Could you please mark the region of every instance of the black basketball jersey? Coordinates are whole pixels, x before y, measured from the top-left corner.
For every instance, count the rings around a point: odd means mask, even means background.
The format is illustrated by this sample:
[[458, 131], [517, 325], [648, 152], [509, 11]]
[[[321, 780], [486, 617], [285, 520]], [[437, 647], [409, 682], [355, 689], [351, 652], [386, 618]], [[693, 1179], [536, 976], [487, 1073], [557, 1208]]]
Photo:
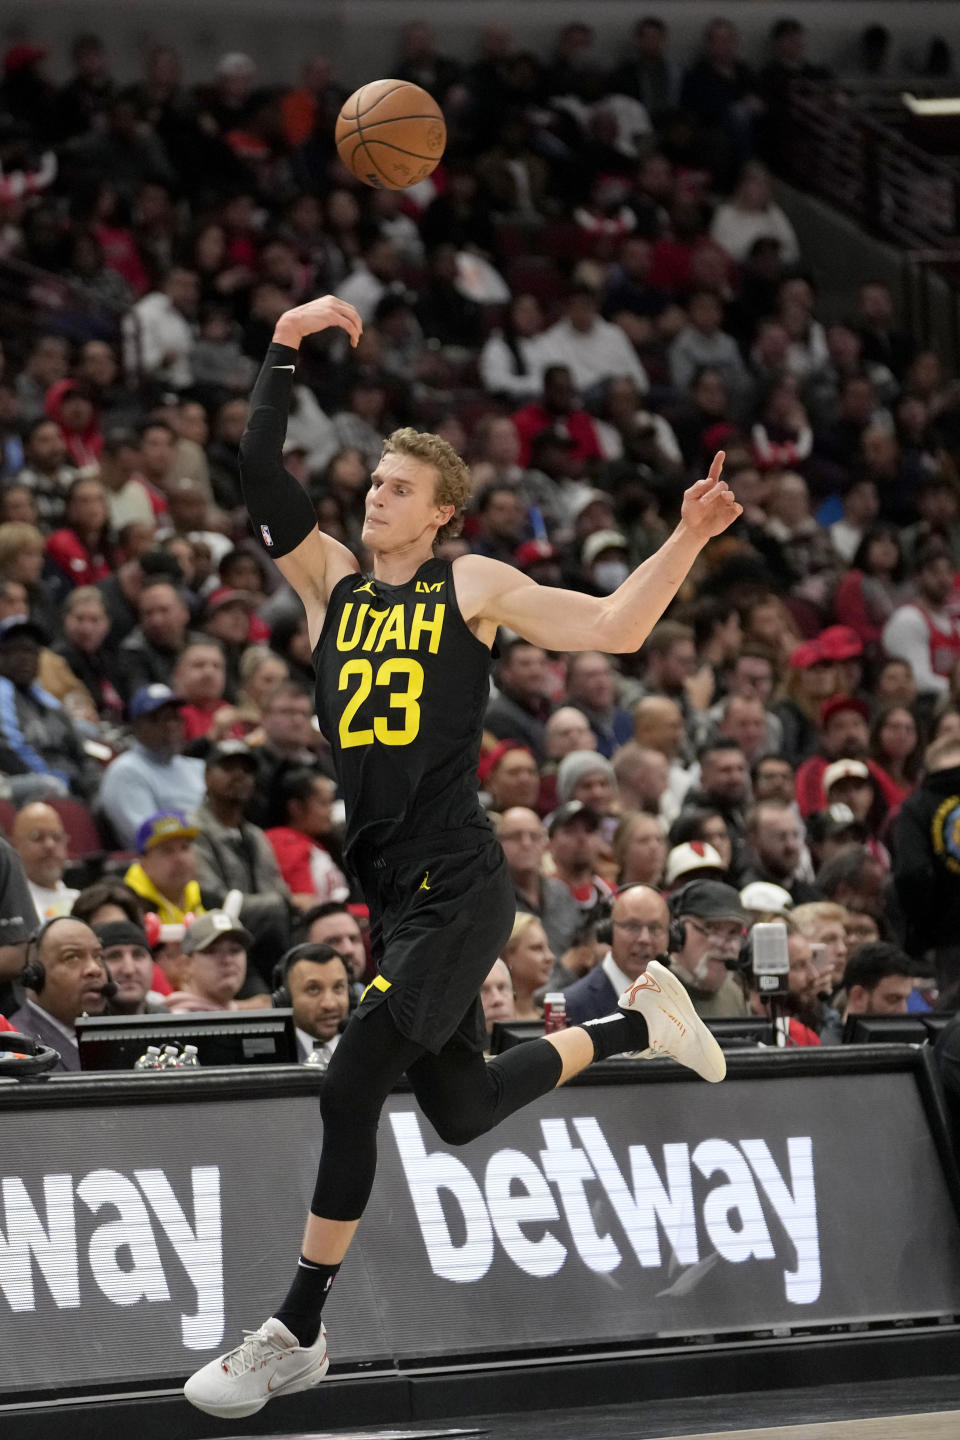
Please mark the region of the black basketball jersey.
[[451, 563], [431, 558], [406, 585], [390, 585], [360, 574], [344, 577], [332, 590], [321, 636], [314, 652], [317, 713], [321, 729], [331, 747], [346, 811], [345, 850], [365, 857], [397, 844], [487, 823], [478, 801], [476, 774], [484, 715], [489, 691], [490, 651], [469, 629], [457, 606]]

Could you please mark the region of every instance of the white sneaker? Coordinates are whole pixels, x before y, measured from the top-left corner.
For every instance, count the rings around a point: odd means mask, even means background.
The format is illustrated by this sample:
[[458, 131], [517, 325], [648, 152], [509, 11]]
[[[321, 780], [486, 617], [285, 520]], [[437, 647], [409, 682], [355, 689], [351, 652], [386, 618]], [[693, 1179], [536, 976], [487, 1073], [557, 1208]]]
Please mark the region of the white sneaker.
[[217, 1417], [238, 1418], [254, 1414], [263, 1408], [268, 1400], [281, 1393], [289, 1394], [310, 1388], [324, 1379], [329, 1365], [326, 1330], [322, 1326], [316, 1342], [308, 1347], [301, 1346], [294, 1335], [276, 1318], [271, 1318], [256, 1332], [243, 1331], [245, 1338], [239, 1346], [205, 1365], [188, 1379], [184, 1387], [185, 1397], [198, 1409]]
[[666, 1056], [693, 1070], [706, 1080], [714, 1083], [722, 1080], [726, 1073], [726, 1061], [719, 1044], [696, 1012], [687, 990], [676, 976], [655, 960], [649, 962], [644, 973], [620, 996], [619, 1007], [640, 1013], [647, 1023], [650, 1044], [643, 1056]]

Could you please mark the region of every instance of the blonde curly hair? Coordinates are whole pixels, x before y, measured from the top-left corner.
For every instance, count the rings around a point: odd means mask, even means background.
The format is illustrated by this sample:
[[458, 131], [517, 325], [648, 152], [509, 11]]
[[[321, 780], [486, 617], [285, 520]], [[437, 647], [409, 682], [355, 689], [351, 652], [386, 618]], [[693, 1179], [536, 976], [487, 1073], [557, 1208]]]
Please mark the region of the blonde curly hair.
[[464, 515], [471, 492], [471, 479], [469, 467], [448, 442], [434, 433], [418, 431], [411, 427], [404, 427], [391, 433], [384, 442], [383, 453], [406, 455], [434, 467], [436, 474], [435, 500], [438, 505], [452, 505], [456, 508], [453, 517], [438, 530], [434, 541], [436, 545], [461, 534]]

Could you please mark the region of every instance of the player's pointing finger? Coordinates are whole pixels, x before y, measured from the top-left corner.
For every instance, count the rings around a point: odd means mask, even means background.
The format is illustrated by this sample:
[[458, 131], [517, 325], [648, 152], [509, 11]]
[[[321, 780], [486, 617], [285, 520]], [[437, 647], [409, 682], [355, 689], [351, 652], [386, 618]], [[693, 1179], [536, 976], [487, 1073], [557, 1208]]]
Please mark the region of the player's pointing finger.
[[716, 453], [708, 473], [708, 479], [715, 482], [719, 480], [725, 459], [725, 452], [721, 450]]

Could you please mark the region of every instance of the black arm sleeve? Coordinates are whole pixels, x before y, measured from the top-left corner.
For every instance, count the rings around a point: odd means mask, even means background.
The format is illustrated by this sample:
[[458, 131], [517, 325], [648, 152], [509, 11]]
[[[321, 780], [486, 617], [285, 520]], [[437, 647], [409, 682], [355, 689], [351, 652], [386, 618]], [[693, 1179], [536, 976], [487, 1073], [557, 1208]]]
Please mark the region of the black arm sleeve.
[[297, 548], [317, 526], [317, 519], [312, 505], [302, 486], [283, 466], [282, 453], [297, 356], [296, 349], [274, 342], [270, 346], [251, 395], [249, 419], [239, 447], [239, 466], [244, 500], [260, 540], [273, 558], [282, 557]]

